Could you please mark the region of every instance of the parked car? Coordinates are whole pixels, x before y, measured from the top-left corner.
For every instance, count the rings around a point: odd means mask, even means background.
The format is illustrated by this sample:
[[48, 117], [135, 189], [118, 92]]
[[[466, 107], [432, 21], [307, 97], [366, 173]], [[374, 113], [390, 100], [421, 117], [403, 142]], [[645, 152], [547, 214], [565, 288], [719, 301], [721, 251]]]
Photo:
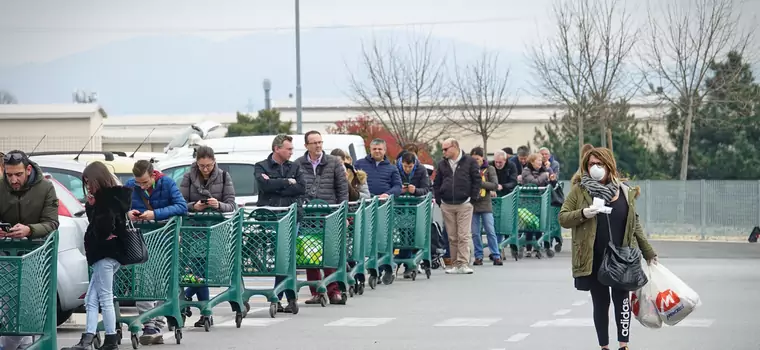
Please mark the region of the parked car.
[[[236, 194], [236, 203], [240, 206], [252, 205], [257, 202], [258, 195], [258, 191], [254, 177], [254, 168], [256, 163], [264, 159], [267, 156], [259, 157], [254, 157], [245, 155], [217, 154], [215, 156], [217, 165], [223, 170], [227, 172], [231, 175], [233, 181]], [[171, 177], [179, 185], [182, 181], [184, 175], [190, 168], [195, 159], [190, 157], [183, 157], [179, 158], [172, 158], [163, 160], [156, 163], [155, 167], [160, 170], [167, 176]]]
[[131, 158], [120, 156], [111, 152], [92, 152], [84, 153], [75, 159], [77, 152], [45, 152], [43, 153], [32, 153], [29, 158], [37, 163], [44, 172], [49, 174], [63, 185], [67, 189], [82, 203], [84, 203], [85, 197], [84, 189], [82, 181], [82, 174], [88, 163], [95, 161], [101, 161], [109, 168], [114, 176], [123, 184], [129, 179], [133, 177], [132, 170], [135, 160]]
[[57, 270], [58, 277], [57, 282], [57, 324], [61, 325], [78, 309], [83, 305], [83, 297], [87, 291], [89, 282], [88, 269], [84, 247], [84, 235], [88, 225], [88, 220], [85, 214], [85, 208], [71, 192], [49, 174], [45, 174], [46, 179], [50, 180], [54, 186], [59, 202], [58, 212], [59, 218], [59, 240]]

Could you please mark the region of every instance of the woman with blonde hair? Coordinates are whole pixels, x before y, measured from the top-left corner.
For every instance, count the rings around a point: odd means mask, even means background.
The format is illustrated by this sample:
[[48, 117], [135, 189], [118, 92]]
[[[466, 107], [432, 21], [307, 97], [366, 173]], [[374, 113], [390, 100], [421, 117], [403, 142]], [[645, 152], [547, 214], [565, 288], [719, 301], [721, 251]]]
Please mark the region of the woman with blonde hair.
[[[593, 304], [593, 317], [599, 345], [604, 349], [609, 349], [609, 336], [608, 332], [610, 297], [610, 292], [614, 304], [618, 334], [619, 350], [627, 350], [628, 346], [631, 318], [630, 311], [630, 292], [609, 287], [600, 283], [597, 276], [607, 246], [611, 243], [618, 247], [625, 246], [638, 247], [649, 264], [656, 261], [656, 253], [645, 237], [635, 209], [635, 201], [639, 194], [639, 187], [631, 188], [620, 179], [612, 152], [606, 148], [592, 148], [583, 157], [578, 176], [573, 178], [571, 187], [559, 214], [559, 222], [561, 226], [572, 230], [572, 270], [576, 289], [590, 292]], [[600, 213], [598, 208], [592, 206], [594, 198], [601, 198], [612, 211], [608, 214]]]
[[341, 149], [334, 149], [330, 154], [339, 158], [342, 160], [346, 173], [347, 179], [349, 186], [349, 201], [357, 201], [360, 199], [370, 199], [371, 197], [367, 182], [367, 173], [361, 170], [356, 170], [353, 166], [353, 160], [346, 152]]

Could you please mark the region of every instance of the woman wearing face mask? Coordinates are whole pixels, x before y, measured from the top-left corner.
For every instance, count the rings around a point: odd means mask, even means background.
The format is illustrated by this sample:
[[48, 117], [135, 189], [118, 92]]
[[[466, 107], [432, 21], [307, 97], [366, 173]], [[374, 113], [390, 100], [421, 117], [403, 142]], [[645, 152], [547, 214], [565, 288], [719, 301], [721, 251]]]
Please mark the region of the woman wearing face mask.
[[[572, 185], [559, 214], [559, 222], [561, 226], [572, 230], [572, 269], [576, 289], [590, 292], [593, 304], [593, 317], [599, 345], [604, 349], [609, 349], [609, 308], [611, 300], [614, 304], [617, 329], [617, 338], [620, 350], [628, 350], [631, 316], [630, 293], [603, 285], [598, 280], [597, 275], [606, 248], [611, 238], [614, 246], [629, 246], [638, 247], [649, 264], [657, 261], [656, 253], [645, 237], [635, 209], [635, 201], [639, 194], [639, 187], [632, 188], [622, 182], [618, 175], [615, 159], [611, 151], [606, 148], [593, 148], [585, 154], [581, 163], [580, 176], [573, 178]], [[601, 198], [612, 210], [610, 214], [599, 213], [599, 209], [591, 207], [594, 198]]]

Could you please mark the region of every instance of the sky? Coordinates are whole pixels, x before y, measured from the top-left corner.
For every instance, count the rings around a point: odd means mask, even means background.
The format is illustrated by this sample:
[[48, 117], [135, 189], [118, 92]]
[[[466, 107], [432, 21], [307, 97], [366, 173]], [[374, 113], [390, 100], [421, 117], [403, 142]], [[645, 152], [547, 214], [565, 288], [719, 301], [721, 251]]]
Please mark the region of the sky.
[[[255, 34], [294, 34], [295, 0], [264, 1], [260, 0], [145, 0], [121, 1], [67, 0], [0, 0], [0, 71], [10, 72], [59, 61], [115, 44], [153, 37], [194, 36], [224, 43]], [[521, 71], [520, 80], [528, 74], [528, 48], [554, 34], [555, 26], [552, 16], [552, 7], [558, 0], [405, 0], [370, 1], [366, 0], [300, 0], [300, 22], [303, 33], [317, 33], [325, 40], [338, 33], [361, 32], [368, 37], [374, 30], [383, 31], [427, 33], [440, 40], [449, 40], [471, 51], [475, 48], [482, 48], [509, 57], [511, 69]], [[648, 2], [656, 10], [666, 3], [693, 2], [697, 0], [620, 0], [635, 22], [644, 23]], [[69, 61], [66, 72], [57, 72], [54, 63], [37, 71], [37, 78], [46, 74], [65, 80], [66, 87], [46, 92], [66, 99], [72, 76], [82, 75], [71, 70], [73, 64]], [[760, 13], [760, 0], [735, 0], [747, 23], [757, 23], [754, 15]], [[27, 83], [14, 78], [17, 92], [28, 100], [46, 100], [50, 97], [31, 98], [40, 79], [28, 79]], [[86, 84], [97, 85], [97, 77], [85, 79]], [[287, 74], [295, 70], [295, 65], [287, 64]], [[246, 93], [233, 98], [243, 102]], [[130, 101], [123, 101], [123, 105], [135, 105]], [[166, 105], [167, 110], [177, 109], [172, 105]], [[340, 77], [339, 82], [344, 85], [345, 78]], [[18, 77], [30, 76], [25, 73]]]

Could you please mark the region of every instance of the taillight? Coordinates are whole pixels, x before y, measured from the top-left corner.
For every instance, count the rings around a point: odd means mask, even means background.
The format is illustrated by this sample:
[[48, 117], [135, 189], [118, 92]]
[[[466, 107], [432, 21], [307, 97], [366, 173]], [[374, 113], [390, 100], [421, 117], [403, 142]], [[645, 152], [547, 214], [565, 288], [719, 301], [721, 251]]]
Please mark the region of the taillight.
[[72, 215], [68, 209], [63, 205], [62, 205], [59, 200], [58, 210], [58, 214], [59, 216], [72, 217]]

